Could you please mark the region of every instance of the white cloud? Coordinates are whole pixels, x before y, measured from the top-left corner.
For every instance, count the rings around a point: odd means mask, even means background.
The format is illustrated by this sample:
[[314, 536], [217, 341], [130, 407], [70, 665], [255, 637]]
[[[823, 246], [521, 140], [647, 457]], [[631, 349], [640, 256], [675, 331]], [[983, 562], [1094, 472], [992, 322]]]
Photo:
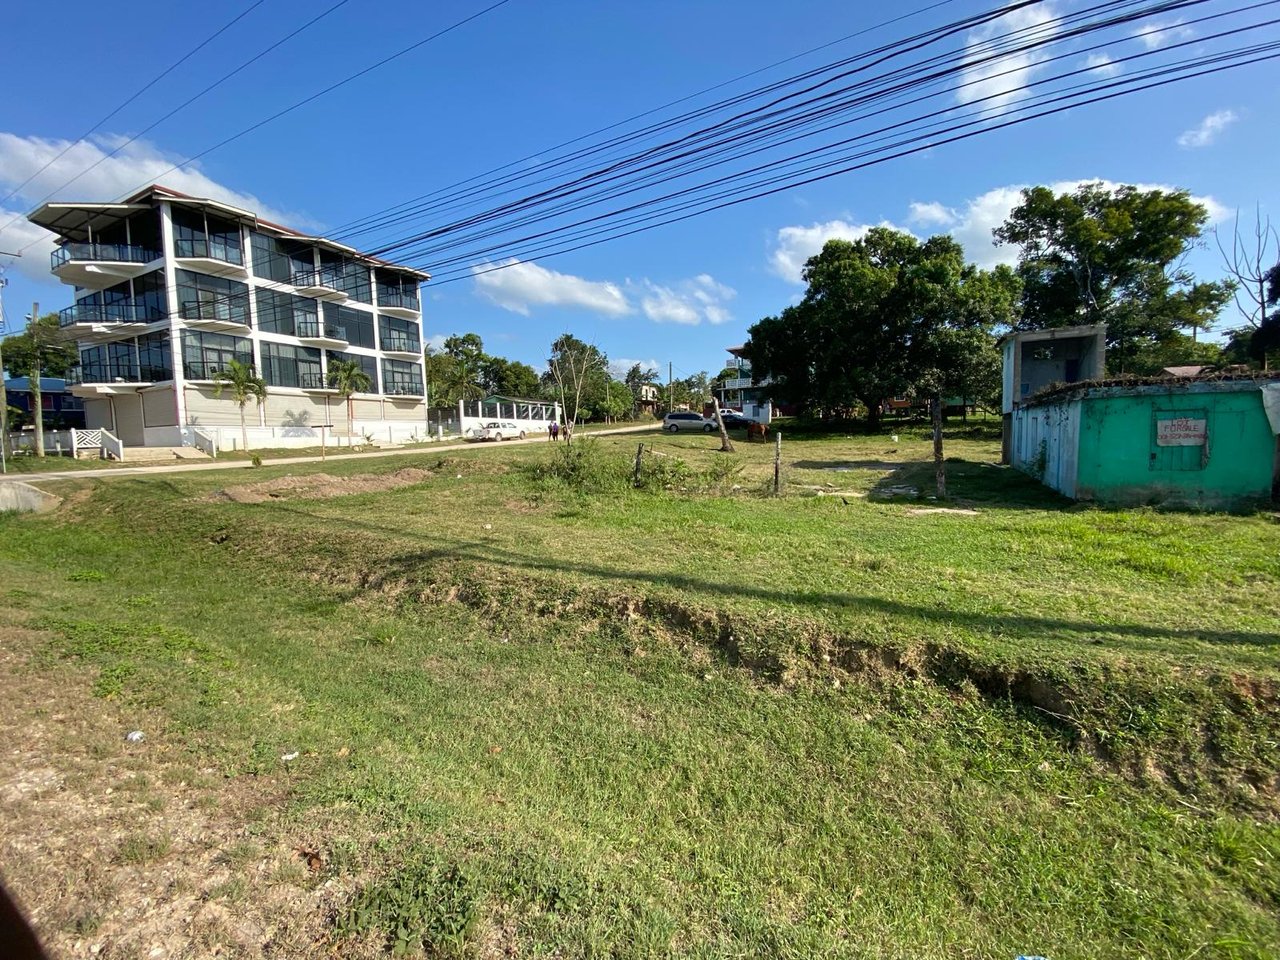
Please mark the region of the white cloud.
[[[251, 194], [232, 189], [204, 175], [196, 164], [180, 170], [169, 170], [180, 158], [143, 139], [130, 143], [113, 156], [106, 155], [128, 138], [110, 134], [76, 142], [0, 132], [0, 195], [18, 191], [0, 212], [0, 249], [13, 250], [35, 243], [14, 266], [37, 280], [49, 280], [49, 253], [53, 247], [53, 235], [26, 221], [26, 213], [52, 193], [55, 200], [115, 201], [155, 181], [181, 192], [214, 199], [257, 212], [264, 218], [302, 229], [316, 229], [319, 225], [307, 218], [271, 207]], [[88, 169], [68, 186], [62, 186]], [[31, 176], [31, 182], [18, 187]]]
[[606, 281], [593, 281], [512, 258], [499, 265], [504, 269], [492, 270], [493, 264], [475, 265], [472, 269], [479, 293], [500, 307], [525, 316], [530, 315], [530, 308], [535, 306], [572, 307], [590, 310], [612, 317], [626, 315], [634, 310], [622, 289], [617, 284]]
[[1057, 15], [1049, 4], [1037, 4], [1012, 11], [969, 32], [966, 39], [965, 69], [961, 74], [955, 97], [961, 103], [971, 103], [981, 100], [986, 110], [999, 110], [1016, 97], [1018, 89], [1028, 83], [1044, 59], [1044, 55], [1035, 51], [1024, 51], [992, 57], [1009, 32], [1017, 32], [1021, 38], [1038, 40], [1046, 39], [1056, 33], [1056, 28], [1049, 25]]
[[1120, 66], [1113, 61], [1111, 57], [1101, 53], [1092, 53], [1086, 59], [1086, 65], [1089, 69], [1103, 77], [1113, 76], [1121, 72]]
[[623, 379], [632, 367], [638, 363], [642, 370], [656, 372], [661, 368], [656, 359], [643, 360], [631, 358], [617, 357], [609, 361], [609, 372], [617, 379]]
[[801, 283], [803, 267], [809, 258], [820, 252], [826, 242], [831, 239], [856, 240], [861, 238], [874, 226], [902, 229], [887, 221], [876, 224], [855, 224], [839, 219], [804, 226], [789, 226], [778, 229], [775, 248], [770, 256], [770, 270], [792, 283]]
[[1131, 35], [1141, 40], [1148, 50], [1153, 50], [1170, 43], [1187, 40], [1194, 36], [1194, 31], [1189, 27], [1184, 25], [1181, 19], [1170, 21], [1157, 21], [1140, 28]]
[[445, 334], [437, 334], [426, 338], [425, 343], [425, 348], [437, 352], [443, 350], [444, 344], [449, 335]]
[[673, 286], [662, 286], [646, 280], [643, 285], [645, 292], [640, 301], [641, 309], [648, 318], [656, 322], [668, 322], [694, 326], [705, 320], [713, 325], [729, 321], [730, 315], [724, 304], [736, 297], [736, 291], [716, 280], [708, 274], [701, 274], [691, 280], [684, 281]]
[[1204, 118], [1199, 125], [1182, 133], [1177, 140], [1178, 145], [1183, 148], [1201, 148], [1211, 145], [1222, 131], [1240, 118], [1233, 110], [1227, 109], [1212, 113]]
[[933, 225], [947, 225], [953, 223], [956, 218], [955, 212], [937, 202], [926, 203], [912, 202], [908, 218], [910, 222], [928, 226]]

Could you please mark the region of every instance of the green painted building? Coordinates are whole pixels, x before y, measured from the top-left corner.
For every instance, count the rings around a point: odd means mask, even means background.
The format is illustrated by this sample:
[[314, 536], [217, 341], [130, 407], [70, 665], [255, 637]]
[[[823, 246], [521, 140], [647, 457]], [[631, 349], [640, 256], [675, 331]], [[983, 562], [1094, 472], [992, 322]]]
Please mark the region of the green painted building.
[[1155, 383], [1082, 383], [1051, 388], [1020, 403], [1012, 412], [1012, 463], [1070, 498], [1113, 504], [1162, 503], [1215, 509], [1236, 507], [1280, 497], [1280, 374], [1255, 374], [1216, 379], [1171, 379]]

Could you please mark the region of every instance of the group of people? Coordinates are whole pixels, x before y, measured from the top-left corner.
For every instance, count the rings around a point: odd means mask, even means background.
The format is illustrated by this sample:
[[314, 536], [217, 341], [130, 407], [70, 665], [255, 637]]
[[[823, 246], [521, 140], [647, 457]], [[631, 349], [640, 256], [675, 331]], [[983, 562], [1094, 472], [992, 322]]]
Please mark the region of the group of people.
[[558, 440], [563, 433], [567, 443], [571, 441], [573, 429], [573, 425], [572, 421], [566, 422], [562, 428], [558, 421], [552, 421], [548, 426], [549, 439], [554, 442]]

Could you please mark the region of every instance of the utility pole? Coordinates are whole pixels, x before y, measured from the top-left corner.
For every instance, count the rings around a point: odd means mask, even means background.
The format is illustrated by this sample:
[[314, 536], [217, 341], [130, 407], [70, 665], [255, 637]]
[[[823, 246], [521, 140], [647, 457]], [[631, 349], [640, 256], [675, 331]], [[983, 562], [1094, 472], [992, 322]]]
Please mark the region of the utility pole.
[[668, 385], [668, 412], [670, 412], [674, 409], [673, 398], [673, 373], [672, 375], [673, 364], [669, 360]]
[[[7, 405], [7, 392], [3, 387], [4, 376], [3, 357], [0, 351], [0, 472], [7, 474], [7, 456], [8, 434]], [[3, 306], [3, 289], [7, 284], [7, 279], [2, 276], [4, 267], [0, 267], [0, 341], [6, 333], [6, 321]], [[20, 254], [0, 251], [0, 255], [20, 258]]]
[[41, 386], [40, 381], [42, 373], [40, 351], [42, 346], [39, 335], [38, 321], [39, 315], [39, 302], [33, 302], [29, 328], [31, 332], [33, 347], [33, 368], [28, 379], [31, 401], [36, 457], [43, 458], [45, 454], [43, 434], [43, 415]]

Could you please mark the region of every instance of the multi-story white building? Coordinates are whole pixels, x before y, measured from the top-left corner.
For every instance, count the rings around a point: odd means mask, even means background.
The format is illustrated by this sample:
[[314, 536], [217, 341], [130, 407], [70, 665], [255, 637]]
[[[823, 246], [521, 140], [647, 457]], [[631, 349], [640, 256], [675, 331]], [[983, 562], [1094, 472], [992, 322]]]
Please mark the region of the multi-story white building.
[[419, 288], [429, 275], [368, 256], [328, 239], [304, 235], [218, 201], [188, 196], [155, 184], [118, 203], [47, 203], [29, 215], [31, 221], [56, 233], [60, 244], [51, 257], [53, 275], [76, 288], [74, 304], [61, 312], [61, 327], [78, 341], [81, 363], [71, 390], [84, 398], [87, 427], [108, 429], [127, 446], [190, 446], [195, 432], [220, 434], [222, 448], [240, 444], [240, 411], [228, 392], [216, 396], [214, 377], [232, 358], [253, 366], [269, 386], [265, 405], [247, 407], [251, 447], [300, 445], [326, 423], [345, 434], [348, 409], [329, 384], [329, 365], [337, 359], [357, 361], [370, 378], [371, 389], [352, 398], [353, 433], [385, 441], [427, 434]]

